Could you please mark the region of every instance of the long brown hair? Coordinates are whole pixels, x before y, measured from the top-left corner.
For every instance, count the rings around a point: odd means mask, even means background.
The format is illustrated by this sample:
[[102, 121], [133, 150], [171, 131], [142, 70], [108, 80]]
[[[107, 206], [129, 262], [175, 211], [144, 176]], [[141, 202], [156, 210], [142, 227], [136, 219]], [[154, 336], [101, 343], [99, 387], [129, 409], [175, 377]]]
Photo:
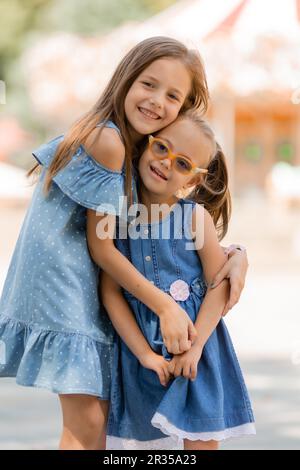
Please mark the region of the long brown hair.
[[189, 119], [199, 127], [207, 138], [212, 142], [213, 150], [210, 162], [207, 168], [208, 172], [196, 185], [188, 197], [198, 203], [204, 205], [205, 209], [210, 213], [217, 231], [219, 240], [223, 239], [227, 233], [229, 221], [231, 216], [231, 208], [232, 208], [227, 165], [225, 156], [221, 147], [216, 139], [213, 131], [207, 122], [197, 112], [189, 111], [182, 116], [183, 119]]
[[[58, 147], [57, 151], [48, 169], [45, 180], [45, 187], [46, 193], [50, 189], [52, 178], [67, 164], [78, 147], [84, 143], [97, 124], [111, 120], [119, 127], [122, 136], [125, 148], [126, 194], [131, 197], [131, 166], [134, 150], [134, 146], [129, 131], [123, 103], [129, 90], [136, 78], [154, 61], [163, 58], [172, 58], [181, 60], [191, 75], [191, 89], [179, 113], [192, 109], [198, 109], [205, 113], [208, 105], [209, 96], [205, 72], [200, 55], [197, 51], [190, 50], [182, 43], [172, 38], [158, 36], [144, 40], [131, 49], [118, 65], [113, 75], [101, 96], [91, 109], [77, 121], [71, 127]], [[28, 175], [33, 174], [39, 165], [37, 164], [29, 171]]]

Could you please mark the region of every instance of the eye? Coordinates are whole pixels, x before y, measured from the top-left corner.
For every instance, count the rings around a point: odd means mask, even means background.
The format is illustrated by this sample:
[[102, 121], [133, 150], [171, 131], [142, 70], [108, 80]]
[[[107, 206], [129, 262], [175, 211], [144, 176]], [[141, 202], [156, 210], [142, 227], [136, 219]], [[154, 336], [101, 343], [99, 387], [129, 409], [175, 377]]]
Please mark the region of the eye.
[[145, 81], [144, 81], [141, 83], [147, 87], [153, 87], [153, 84], [149, 82]]
[[168, 153], [168, 147], [164, 144], [161, 142], [155, 142], [153, 146], [154, 150], [157, 154], [161, 155], [161, 156], [169, 154]]
[[179, 98], [175, 95], [171, 93], [170, 95], [169, 93], [169, 97], [173, 100], [179, 101]]
[[191, 164], [186, 160], [180, 157], [177, 157], [176, 160], [176, 164], [179, 169], [189, 172], [191, 169]]

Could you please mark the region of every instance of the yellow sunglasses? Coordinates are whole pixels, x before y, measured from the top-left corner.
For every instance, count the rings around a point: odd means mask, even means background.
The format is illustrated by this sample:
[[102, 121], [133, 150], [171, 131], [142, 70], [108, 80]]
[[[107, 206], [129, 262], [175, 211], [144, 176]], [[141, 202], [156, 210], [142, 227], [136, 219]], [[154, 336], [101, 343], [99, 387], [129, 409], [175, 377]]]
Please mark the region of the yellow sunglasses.
[[167, 158], [171, 160], [172, 164], [177, 171], [185, 175], [193, 173], [195, 174], [200, 173], [206, 174], [209, 171], [206, 169], [199, 168], [186, 157], [178, 154], [174, 154], [170, 149], [167, 143], [162, 139], [154, 137], [151, 135], [149, 135], [149, 146], [150, 150], [155, 158], [160, 159], [165, 159]]

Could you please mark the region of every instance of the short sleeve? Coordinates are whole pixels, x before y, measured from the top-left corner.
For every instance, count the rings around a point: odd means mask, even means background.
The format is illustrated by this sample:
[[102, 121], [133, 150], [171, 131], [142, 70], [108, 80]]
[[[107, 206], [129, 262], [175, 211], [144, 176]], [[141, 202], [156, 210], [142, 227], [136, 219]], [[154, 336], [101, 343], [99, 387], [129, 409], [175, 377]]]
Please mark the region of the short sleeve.
[[[110, 214], [120, 215], [125, 201], [125, 172], [112, 170], [98, 163], [93, 157], [86, 153], [84, 147], [80, 145], [68, 163], [54, 176], [53, 180], [66, 195], [77, 203], [87, 208]], [[65, 136], [61, 135], [31, 152], [38, 162], [45, 167], [48, 168], [56, 152], [58, 146]]]

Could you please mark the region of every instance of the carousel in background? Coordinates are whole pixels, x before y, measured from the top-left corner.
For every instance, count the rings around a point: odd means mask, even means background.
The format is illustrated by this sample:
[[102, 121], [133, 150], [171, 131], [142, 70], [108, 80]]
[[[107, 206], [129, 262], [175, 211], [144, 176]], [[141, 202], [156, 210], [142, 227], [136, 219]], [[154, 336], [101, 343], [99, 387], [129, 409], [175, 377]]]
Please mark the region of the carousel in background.
[[[270, 196], [300, 201], [300, 36], [300, 0], [242, 0], [223, 21], [204, 38], [206, 60], [209, 68], [210, 78], [217, 96], [217, 113], [222, 117], [218, 121], [230, 140], [228, 149], [232, 148], [234, 157], [233, 173], [236, 193], [242, 194], [255, 189], [262, 190], [266, 189]], [[224, 128], [225, 122], [231, 123], [231, 128]]]

